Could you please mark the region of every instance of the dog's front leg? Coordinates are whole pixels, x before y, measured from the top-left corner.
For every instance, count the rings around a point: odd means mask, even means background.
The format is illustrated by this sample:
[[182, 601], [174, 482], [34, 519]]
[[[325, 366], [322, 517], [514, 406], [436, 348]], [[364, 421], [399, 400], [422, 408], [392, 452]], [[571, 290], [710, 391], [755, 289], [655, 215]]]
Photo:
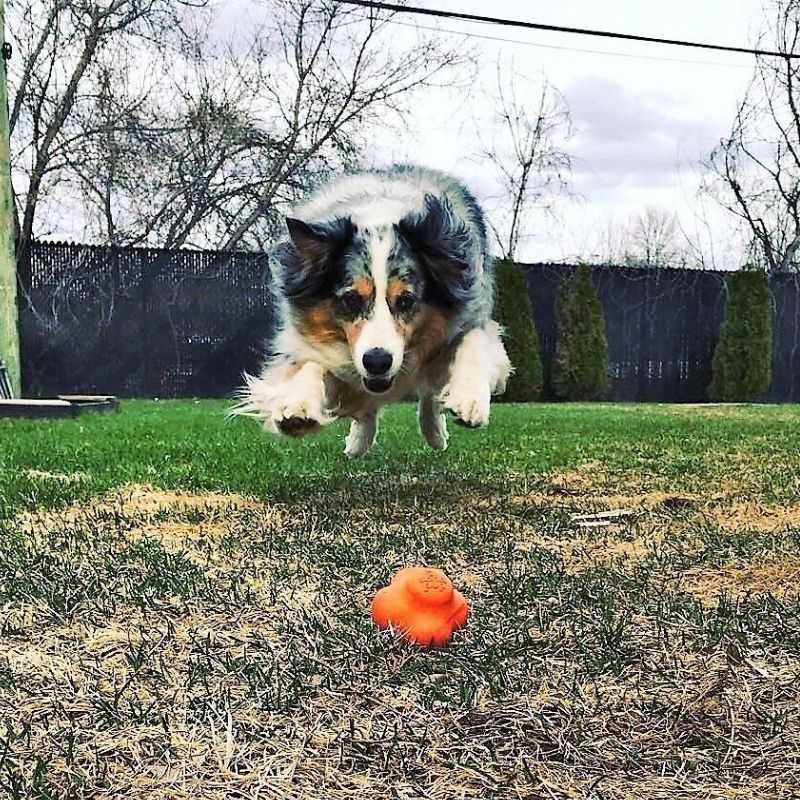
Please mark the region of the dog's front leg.
[[346, 438], [345, 454], [351, 458], [357, 458], [367, 453], [374, 443], [377, 435], [378, 416], [376, 411], [370, 411], [357, 418], [353, 418], [348, 436]]
[[438, 399], [444, 407], [455, 415], [456, 421], [469, 427], [481, 427], [486, 425], [489, 419], [491, 394], [503, 389], [508, 370], [508, 360], [499, 335], [499, 327], [493, 322], [482, 328], [476, 328], [466, 333], [456, 348], [450, 366], [448, 381]]
[[297, 368], [292, 375], [274, 387], [270, 411], [271, 415], [271, 423], [275, 431], [290, 436], [302, 436], [316, 431], [322, 426], [331, 422], [333, 418], [327, 409], [326, 404], [325, 369], [315, 362], [306, 362]]

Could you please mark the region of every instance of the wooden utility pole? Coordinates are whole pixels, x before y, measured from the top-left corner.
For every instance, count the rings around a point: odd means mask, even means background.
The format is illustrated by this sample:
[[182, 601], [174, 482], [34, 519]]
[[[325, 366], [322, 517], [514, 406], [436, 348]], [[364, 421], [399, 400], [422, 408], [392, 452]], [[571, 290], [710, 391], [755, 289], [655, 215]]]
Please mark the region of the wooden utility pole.
[[7, 64], [5, 41], [5, 0], [0, 0], [0, 356], [7, 367], [14, 395], [19, 396], [21, 392], [21, 376], [17, 292], [17, 281], [14, 239], [14, 212], [11, 185], [8, 105]]

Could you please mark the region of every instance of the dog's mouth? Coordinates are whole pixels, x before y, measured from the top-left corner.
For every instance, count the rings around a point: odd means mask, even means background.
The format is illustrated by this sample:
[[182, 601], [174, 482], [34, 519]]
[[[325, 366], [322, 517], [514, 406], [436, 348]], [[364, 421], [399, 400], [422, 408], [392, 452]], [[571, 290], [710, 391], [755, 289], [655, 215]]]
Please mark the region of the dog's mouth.
[[363, 384], [369, 393], [380, 394], [387, 392], [392, 386], [394, 381], [393, 378], [383, 377], [377, 378], [363, 378]]

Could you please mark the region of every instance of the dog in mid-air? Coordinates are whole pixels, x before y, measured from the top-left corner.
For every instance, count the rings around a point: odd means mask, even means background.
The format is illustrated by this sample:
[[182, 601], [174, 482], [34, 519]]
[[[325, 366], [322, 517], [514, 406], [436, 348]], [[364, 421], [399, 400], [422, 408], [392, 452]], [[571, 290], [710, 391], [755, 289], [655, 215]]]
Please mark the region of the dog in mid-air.
[[445, 450], [448, 440], [445, 410], [466, 426], [476, 428], [488, 424], [491, 395], [503, 393], [511, 370], [498, 323], [493, 321], [494, 277], [483, 214], [473, 195], [455, 179], [436, 171], [400, 165], [392, 169], [344, 176], [316, 192], [287, 219], [288, 237], [274, 248], [270, 258], [276, 285], [278, 327], [271, 354], [259, 377], [248, 376], [236, 412], [259, 417], [268, 430], [293, 437], [312, 433], [341, 417], [352, 420], [344, 451], [352, 458], [366, 454], [376, 439], [380, 409], [388, 404], [416, 395], [420, 431], [431, 448]]

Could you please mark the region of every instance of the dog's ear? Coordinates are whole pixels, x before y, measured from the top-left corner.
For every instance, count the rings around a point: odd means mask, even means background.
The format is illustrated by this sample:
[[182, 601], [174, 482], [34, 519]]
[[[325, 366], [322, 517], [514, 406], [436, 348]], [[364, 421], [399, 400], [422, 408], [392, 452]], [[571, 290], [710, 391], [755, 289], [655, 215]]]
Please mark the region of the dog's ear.
[[321, 297], [331, 288], [336, 276], [336, 266], [347, 246], [352, 242], [355, 232], [355, 226], [349, 218], [339, 218], [323, 223], [307, 223], [296, 218], [286, 217], [286, 223], [291, 243], [286, 258], [282, 259], [283, 263], [283, 290], [288, 299], [299, 305], [311, 302]]
[[471, 232], [467, 224], [455, 215], [447, 199], [428, 194], [425, 198], [423, 210], [407, 216], [396, 225], [396, 229], [415, 255], [423, 268], [435, 302], [452, 307], [467, 299], [475, 280], [474, 270], [470, 263], [470, 251], [473, 245]]
[[290, 238], [300, 258], [307, 263], [318, 265], [344, 249], [352, 240], [355, 231], [355, 227], [350, 219], [342, 217], [323, 223], [307, 223], [296, 218], [286, 217], [286, 223]]

